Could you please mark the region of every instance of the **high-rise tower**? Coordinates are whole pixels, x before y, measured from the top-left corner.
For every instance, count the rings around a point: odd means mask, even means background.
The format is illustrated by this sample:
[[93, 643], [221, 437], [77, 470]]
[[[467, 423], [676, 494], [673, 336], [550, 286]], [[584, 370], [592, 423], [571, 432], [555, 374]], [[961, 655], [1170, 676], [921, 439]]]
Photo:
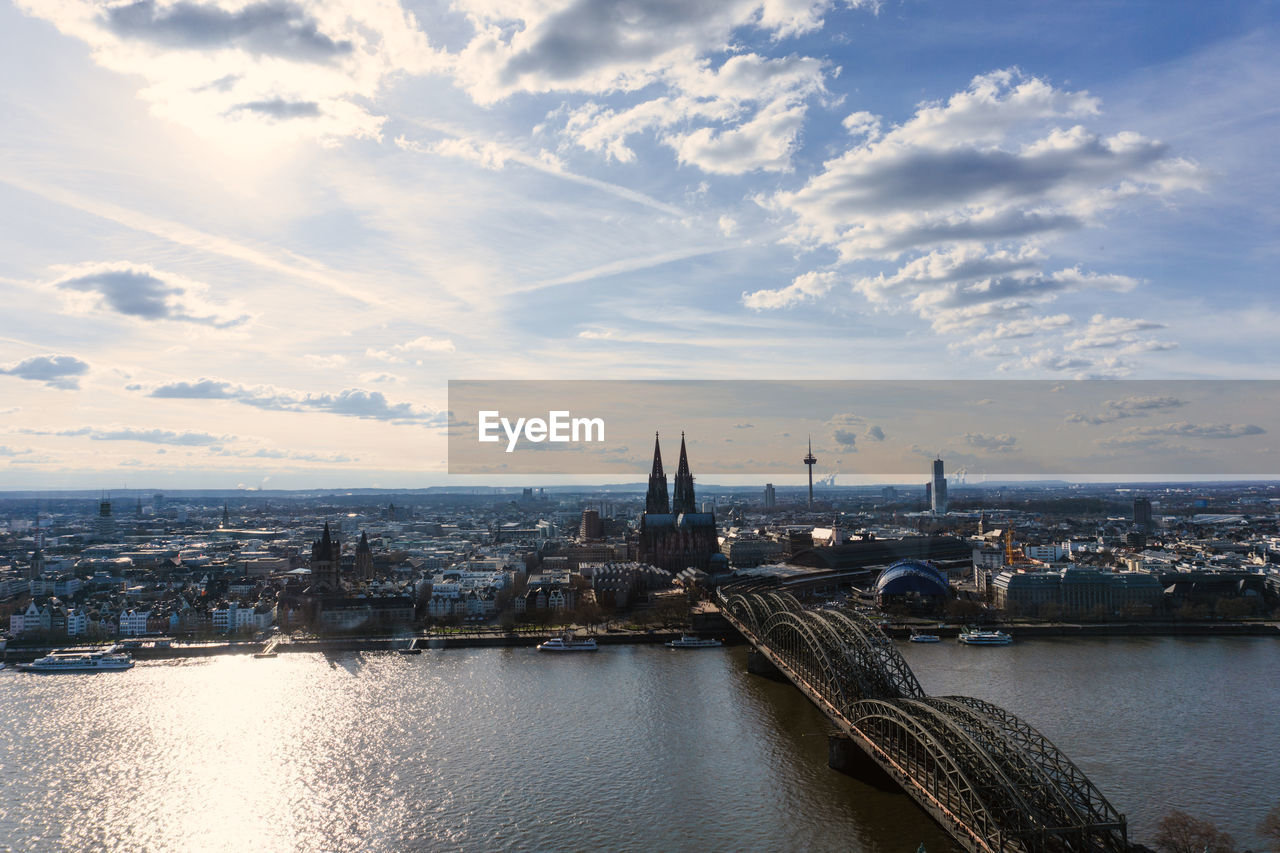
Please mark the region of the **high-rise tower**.
[[808, 470], [809, 492], [808, 505], [809, 509], [813, 509], [813, 467], [817, 461], [812, 452], [812, 442], [810, 436], [808, 446], [808, 451], [803, 461]]
[[694, 479], [689, 467], [685, 442], [684, 433], [682, 432], [681, 446], [677, 473], [675, 479], [672, 512], [676, 514], [698, 512], [694, 491]]
[[933, 460], [932, 469], [931, 508], [934, 515], [945, 515], [947, 511], [947, 483], [944, 473], [944, 464], [940, 457]]
[[646, 500], [646, 513], [669, 513], [671, 510], [666, 478], [662, 464], [658, 434], [655, 432], [655, 447], [652, 468], [649, 478], [649, 485]]
[[1136, 526], [1141, 526], [1146, 532], [1152, 532], [1154, 528], [1152, 506], [1150, 499], [1145, 497], [1137, 497], [1133, 503], [1133, 521]]
[[103, 540], [111, 538], [115, 532], [115, 520], [112, 514], [112, 505], [109, 495], [104, 494], [99, 502], [99, 514], [95, 521], [95, 530], [98, 538]]

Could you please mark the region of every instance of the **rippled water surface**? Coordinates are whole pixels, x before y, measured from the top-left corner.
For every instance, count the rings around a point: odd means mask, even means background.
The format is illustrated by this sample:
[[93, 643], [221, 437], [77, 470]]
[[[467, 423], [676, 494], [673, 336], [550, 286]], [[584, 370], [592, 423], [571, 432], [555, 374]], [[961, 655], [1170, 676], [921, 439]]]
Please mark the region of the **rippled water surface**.
[[[826, 768], [828, 724], [793, 688], [746, 674], [743, 648], [679, 652], [653, 647], [608, 647], [593, 655], [544, 656], [531, 649], [435, 650], [416, 657], [391, 654], [286, 654], [267, 660], [237, 657], [142, 663], [126, 673], [42, 676], [0, 671], [0, 849], [319, 850], [914, 851], [922, 841], [932, 853], [952, 849], [946, 837], [904, 796], [879, 791]], [[970, 648], [951, 643], [903, 648], [929, 693], [966, 693], [1002, 704], [1040, 728], [1085, 769], [1143, 836], [1169, 804], [1212, 817], [1247, 841], [1270, 798], [1278, 798], [1280, 644], [1265, 639], [1030, 641], [1003, 648]]]

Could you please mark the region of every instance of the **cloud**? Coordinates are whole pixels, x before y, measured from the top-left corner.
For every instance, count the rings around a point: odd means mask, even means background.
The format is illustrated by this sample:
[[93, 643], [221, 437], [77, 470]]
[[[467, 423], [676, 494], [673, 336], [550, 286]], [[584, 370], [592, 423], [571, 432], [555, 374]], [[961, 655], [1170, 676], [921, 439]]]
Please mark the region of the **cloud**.
[[313, 101], [287, 101], [283, 99], [276, 99], [248, 102], [234, 105], [230, 111], [246, 110], [282, 120], [298, 118], [315, 118], [321, 116], [321, 110], [319, 104]]
[[131, 390], [147, 390], [147, 396], [155, 398], [229, 400], [262, 409], [295, 412], [323, 412], [342, 416], [402, 423], [443, 424], [444, 414], [418, 408], [409, 403], [391, 403], [381, 392], [358, 389], [346, 389], [335, 394], [318, 394], [265, 386], [244, 386], [220, 380], [202, 378], [193, 382], [182, 381], [166, 383], [145, 389], [141, 386], [129, 386]]
[[1085, 92], [1066, 92], [1010, 69], [975, 77], [968, 89], [943, 102], [922, 106], [911, 119], [880, 136], [867, 137], [824, 165], [824, 170], [798, 190], [780, 192], [769, 201], [772, 207], [794, 215], [793, 240], [833, 247], [846, 259], [894, 256], [906, 249], [965, 241], [1026, 236], [1083, 224], [1122, 198], [1138, 194], [1159, 195], [1200, 185], [1203, 176], [1194, 164], [1170, 156], [1166, 145], [1127, 131], [1104, 138], [1080, 126], [1048, 129], [1047, 134], [1024, 142], [1028, 134], [1051, 120], [1092, 116], [1097, 110], [1097, 101]]
[[30, 449], [16, 449], [4, 445], [0, 445], [0, 457], [11, 457], [30, 454], [34, 451]]
[[741, 174], [753, 171], [789, 171], [793, 152], [807, 112], [807, 99], [825, 93], [826, 63], [809, 57], [766, 58], [750, 52], [730, 56], [717, 69], [705, 60], [692, 67], [672, 69], [663, 77], [668, 93], [621, 109], [605, 108], [592, 101], [569, 112], [565, 124], [565, 132], [578, 146], [621, 162], [634, 162], [636, 154], [629, 144], [631, 136], [653, 131], [660, 142], [674, 151], [679, 161], [710, 173]]
[[388, 2], [259, 0], [245, 4], [227, 0], [180, 0], [170, 3], [148, 0], [109, 5], [93, 0], [66, 0], [53, 4], [19, 0], [20, 7], [88, 45], [98, 65], [143, 80], [138, 92], [158, 114], [223, 143], [261, 151], [273, 142], [304, 137], [325, 140], [347, 137], [378, 138], [384, 119], [369, 109], [388, 77], [404, 73], [417, 74], [444, 69], [440, 52], [432, 48], [413, 15], [394, 0]]
[[331, 453], [327, 454], [275, 449], [260, 448], [255, 450], [242, 450], [220, 449], [215, 454], [219, 456], [252, 459], [288, 460], [337, 464], [360, 461], [357, 457], [352, 457], [342, 453]]
[[94, 309], [104, 309], [147, 321], [168, 320], [225, 328], [241, 325], [250, 318], [245, 314], [237, 315], [211, 303], [205, 298], [208, 286], [173, 274], [163, 273], [148, 265], [125, 262], [82, 264], [71, 269], [49, 285], [62, 296], [70, 310], [81, 313]]
[[1177, 408], [1187, 405], [1187, 401], [1171, 396], [1134, 396], [1116, 400], [1108, 400], [1103, 405], [1103, 412], [1093, 415], [1077, 412], [1071, 413], [1065, 420], [1070, 423], [1082, 423], [1096, 425], [1108, 423], [1123, 419], [1148, 416], [1151, 412], [1162, 411]]
[[877, 441], [883, 441], [886, 437], [882, 428], [876, 424], [868, 427], [864, 434], [864, 437], [870, 440]]
[[204, 50], [232, 47], [240, 48], [259, 56], [272, 56], [311, 62], [328, 62], [338, 56], [352, 53], [353, 43], [347, 40], [336, 40], [320, 31], [319, 22], [294, 3], [272, 0], [250, 4], [232, 12], [214, 4], [179, 2], [162, 7], [152, 0], [139, 0], [134, 3], [107, 8], [104, 15], [107, 28], [118, 36], [146, 41], [168, 48]]
[[843, 451], [852, 451], [856, 450], [857, 434], [854, 430], [838, 429], [833, 431], [832, 436], [835, 441]]
[[455, 352], [455, 346], [452, 340], [422, 336], [395, 347], [396, 350], [404, 352]]
[[79, 377], [87, 373], [89, 366], [86, 362], [72, 356], [47, 354], [34, 356], [12, 364], [0, 366], [0, 374], [10, 375], [29, 380], [44, 382], [47, 386], [66, 390], [75, 390], [79, 388]]
[[[1081, 265], [1056, 263], [1046, 248], [1053, 237], [1101, 223], [1107, 211], [1141, 196], [1161, 198], [1203, 187], [1205, 172], [1193, 162], [1173, 155], [1165, 143], [1128, 131], [1102, 135], [1082, 125], [1101, 110], [1098, 99], [1087, 92], [1062, 89], [1012, 68], [976, 76], [967, 88], [943, 100], [923, 104], [903, 123], [889, 126], [879, 117], [858, 111], [845, 118], [850, 144], [800, 187], [756, 198], [765, 209], [784, 219], [788, 240], [802, 249], [836, 252], [839, 262], [819, 279], [744, 295], [743, 302], [758, 310], [777, 309], [823, 297], [846, 265], [898, 262], [896, 270], [850, 277], [852, 287], [878, 310], [915, 312], [938, 333], [958, 335], [975, 350], [988, 347], [993, 340], [1032, 337], [1076, 324], [1072, 314], [1032, 312], [1068, 292], [1128, 291], [1142, 284], [1133, 277], [1083, 269]], [[1116, 358], [1079, 355], [1082, 350], [1111, 349], [1118, 353], [1158, 352], [1174, 345], [1134, 337], [1157, 326], [1139, 321], [1108, 321], [1100, 315], [1070, 341], [1069, 351], [1026, 355], [1007, 365], [1025, 369], [1114, 371], [1124, 369]]]
[[28, 429], [19, 430], [24, 434], [46, 436], [71, 437], [85, 437], [97, 441], [132, 441], [164, 445], [185, 446], [206, 446], [229, 440], [231, 436], [217, 436], [212, 434], [199, 432], [119, 427], [108, 429], [82, 427], [75, 429], [58, 430], [52, 431]]
[[764, 289], [749, 293], [742, 293], [742, 301], [745, 306], [757, 310], [767, 310], [781, 308], [817, 299], [830, 291], [835, 282], [835, 273], [810, 271], [796, 277], [789, 286], [775, 290]]
[[[556, 4], [498, 4], [483, 0], [462, 0], [454, 6], [467, 16], [476, 33], [464, 49], [451, 57], [453, 78], [477, 103], [488, 105], [518, 93], [572, 92], [609, 97], [607, 106], [594, 101], [550, 113], [549, 122], [564, 120], [563, 133], [572, 144], [624, 163], [636, 159], [630, 138], [648, 132], [674, 152], [679, 162], [716, 174], [788, 171], [811, 98], [826, 96], [826, 78], [837, 71], [827, 61], [806, 56], [765, 57], [742, 49], [738, 33], [751, 29], [780, 39], [819, 28], [835, 0], [668, 0], [620, 5], [612, 0], [570, 0]], [[844, 6], [875, 8], [868, 0], [845, 0]], [[620, 96], [643, 93], [640, 101]]]
[[962, 438], [966, 445], [984, 452], [993, 453], [1008, 453], [1016, 450], [1017, 438], [1005, 433], [992, 435], [981, 433], [972, 433], [966, 432]]
[[1185, 422], [1177, 422], [1158, 426], [1144, 427], [1130, 427], [1125, 430], [1125, 434], [1142, 437], [1165, 436], [1211, 439], [1233, 439], [1249, 436], [1266, 434], [1266, 430], [1254, 424], [1229, 424], [1225, 423], [1203, 424], [1196, 424]]
[[1104, 349], [1123, 349], [1140, 348], [1144, 351], [1172, 348], [1177, 345], [1138, 339], [1137, 333], [1166, 328], [1163, 324], [1145, 320], [1117, 317], [1107, 317], [1102, 314], [1094, 314], [1090, 320], [1089, 324], [1077, 337], [1067, 344], [1067, 350], [1072, 351]]
[[[780, 38], [819, 29], [823, 14], [833, 6], [832, 0], [671, 0], [621, 5], [611, 0], [573, 0], [558, 4], [499, 4], [481, 0], [461, 0], [455, 5], [466, 13], [477, 33], [454, 62], [456, 78], [478, 103], [491, 103], [518, 92], [635, 92], [690, 68], [701, 68], [703, 59], [723, 53], [734, 44], [734, 31], [748, 27]], [[848, 6], [872, 6], [864, 0], [853, 0]]]
[[440, 353], [455, 352], [456, 348], [451, 339], [423, 336], [402, 344], [395, 345], [389, 350], [382, 350], [371, 348], [366, 349], [365, 356], [393, 364], [405, 364], [413, 359], [406, 354], [427, 352]]

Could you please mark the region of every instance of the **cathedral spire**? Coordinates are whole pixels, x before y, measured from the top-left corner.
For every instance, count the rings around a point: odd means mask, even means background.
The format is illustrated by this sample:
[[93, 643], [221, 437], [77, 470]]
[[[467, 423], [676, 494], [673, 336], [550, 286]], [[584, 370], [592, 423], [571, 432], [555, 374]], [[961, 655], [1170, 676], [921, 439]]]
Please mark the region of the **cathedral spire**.
[[685, 442], [684, 433], [682, 433], [679, 462], [674, 485], [673, 512], [678, 513], [692, 513], [697, 511], [694, 490], [694, 480], [689, 467]]
[[666, 478], [662, 464], [658, 435], [655, 431], [655, 444], [653, 464], [649, 480], [648, 492], [646, 498], [646, 513], [670, 513], [670, 506]]

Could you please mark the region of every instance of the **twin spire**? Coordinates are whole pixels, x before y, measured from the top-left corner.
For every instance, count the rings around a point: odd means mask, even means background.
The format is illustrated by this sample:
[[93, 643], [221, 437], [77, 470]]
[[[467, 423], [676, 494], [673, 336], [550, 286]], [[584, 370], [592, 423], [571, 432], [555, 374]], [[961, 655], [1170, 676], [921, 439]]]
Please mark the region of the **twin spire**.
[[663, 469], [658, 436], [655, 432], [655, 445], [653, 466], [650, 474], [646, 505], [646, 513], [693, 513], [697, 511], [694, 490], [694, 479], [689, 467], [684, 435], [682, 431], [679, 461], [674, 486], [674, 500], [669, 502], [666, 477]]

